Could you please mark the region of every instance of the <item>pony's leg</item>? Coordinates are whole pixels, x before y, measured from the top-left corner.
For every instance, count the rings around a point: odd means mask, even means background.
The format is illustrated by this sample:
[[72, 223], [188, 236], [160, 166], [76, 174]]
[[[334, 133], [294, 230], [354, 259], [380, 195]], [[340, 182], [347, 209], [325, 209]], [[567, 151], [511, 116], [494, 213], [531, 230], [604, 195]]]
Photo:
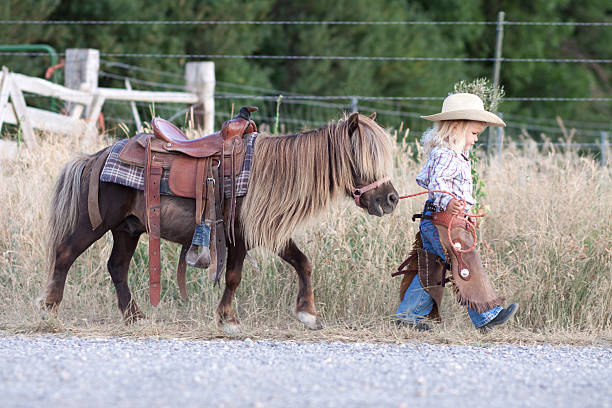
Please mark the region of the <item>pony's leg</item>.
[[237, 236], [235, 245], [230, 244], [228, 247], [228, 254], [225, 281], [225, 289], [221, 300], [216, 312], [217, 325], [228, 335], [234, 335], [240, 332], [239, 322], [236, 318], [231, 306], [235, 291], [241, 282], [243, 263], [247, 252], [244, 240]]
[[[116, 184], [101, 183], [99, 197], [104, 198], [99, 201], [100, 208], [104, 223], [93, 231], [89, 220], [87, 198], [88, 188], [81, 188], [82, 185], [88, 185], [89, 178], [87, 174], [81, 184], [73, 184], [72, 188], [80, 191], [80, 200], [73, 200], [69, 208], [65, 207], [66, 213], [61, 217], [55, 217], [51, 228], [58, 229], [63, 223], [70, 223], [72, 218], [77, 222], [73, 231], [65, 235], [58, 236], [57, 242], [53, 244], [55, 248], [48, 276], [48, 282], [42, 294], [37, 301], [42, 308], [56, 312], [63, 298], [63, 294], [68, 271], [76, 259], [81, 254], [108, 231], [115, 226], [119, 225], [126, 217], [129, 207], [125, 203], [131, 203], [136, 191]], [[56, 207], [59, 200], [56, 196], [52, 202]]]
[[118, 301], [118, 306], [123, 315], [125, 322], [129, 324], [145, 317], [133, 299], [128, 284], [128, 273], [130, 262], [138, 244], [140, 234], [135, 234], [122, 228], [126, 222], [111, 230], [113, 235], [113, 248], [107, 264], [108, 269], [115, 287]]
[[286, 247], [280, 252], [279, 256], [284, 260], [294, 267], [298, 275], [298, 292], [296, 310], [296, 315], [297, 319], [306, 325], [310, 329], [317, 330], [322, 328], [322, 325], [317, 318], [317, 316], [311, 282], [311, 278], [312, 268], [308, 259], [297, 246], [293, 240], [290, 240]]
[[95, 242], [103, 236], [108, 230], [102, 228], [92, 231], [89, 223], [79, 222], [75, 231], [63, 242], [58, 246], [55, 252], [55, 257], [54, 266], [49, 275], [46, 287], [42, 295], [37, 299], [40, 306], [56, 313], [63, 298], [63, 294], [68, 271], [76, 259], [80, 255]]

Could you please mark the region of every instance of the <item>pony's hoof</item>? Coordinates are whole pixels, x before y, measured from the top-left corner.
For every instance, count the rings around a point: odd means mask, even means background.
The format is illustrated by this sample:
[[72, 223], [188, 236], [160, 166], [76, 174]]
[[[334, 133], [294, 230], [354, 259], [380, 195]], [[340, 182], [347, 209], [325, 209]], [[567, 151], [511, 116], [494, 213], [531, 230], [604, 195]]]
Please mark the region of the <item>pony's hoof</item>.
[[221, 324], [221, 329], [226, 335], [230, 336], [234, 336], [239, 335], [241, 331], [240, 326], [239, 324], [232, 322], [225, 322]]
[[147, 317], [139, 310], [132, 312], [126, 312], [124, 315], [124, 322], [126, 325], [130, 325], [134, 324], [140, 320], [144, 319]]
[[42, 295], [35, 298], [34, 303], [39, 309], [44, 309], [45, 302], [44, 297]]
[[46, 322], [53, 322], [59, 320], [58, 314], [51, 309], [46, 309], [48, 308], [41, 307], [39, 311], [39, 314], [41, 321]]
[[298, 312], [297, 315], [297, 319], [301, 322], [308, 328], [312, 330], [319, 330], [323, 328], [323, 326], [317, 318], [316, 316], [307, 312]]
[[35, 299], [34, 304], [38, 306], [42, 316], [46, 316], [51, 315], [57, 316], [59, 311], [59, 303], [49, 303], [43, 295]]
[[135, 323], [140, 320], [146, 318], [145, 314], [142, 312], [133, 299], [130, 300], [124, 310], [120, 307], [123, 311], [123, 317], [125, 325], [130, 325]]

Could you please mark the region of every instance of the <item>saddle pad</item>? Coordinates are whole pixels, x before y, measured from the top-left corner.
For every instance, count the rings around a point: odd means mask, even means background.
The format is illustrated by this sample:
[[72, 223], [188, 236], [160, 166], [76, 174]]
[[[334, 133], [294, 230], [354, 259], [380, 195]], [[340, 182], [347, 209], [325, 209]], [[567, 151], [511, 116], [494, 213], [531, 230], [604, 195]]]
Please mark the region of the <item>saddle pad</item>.
[[[119, 160], [119, 154], [126, 143], [128, 139], [123, 139], [112, 146], [110, 153], [107, 159], [100, 176], [100, 181], [113, 183], [140, 190], [144, 190], [144, 168], [125, 163]], [[247, 192], [254, 149], [254, 144], [258, 133], [251, 133], [244, 136], [247, 142], [247, 147], [244, 161], [242, 169], [236, 178], [236, 197], [245, 196]], [[164, 169], [162, 174], [161, 183], [161, 194], [167, 195], [171, 195], [168, 188], [169, 171]], [[231, 198], [231, 179], [228, 177], [224, 177], [224, 194], [226, 198]]]
[[[248, 188], [248, 184], [250, 176], [253, 156], [254, 152], [254, 146], [258, 133], [255, 132], [245, 135], [247, 145], [242, 169], [236, 178], [236, 196], [238, 197], [246, 195]], [[226, 198], [231, 198], [231, 177], [224, 177], [224, 193]]]

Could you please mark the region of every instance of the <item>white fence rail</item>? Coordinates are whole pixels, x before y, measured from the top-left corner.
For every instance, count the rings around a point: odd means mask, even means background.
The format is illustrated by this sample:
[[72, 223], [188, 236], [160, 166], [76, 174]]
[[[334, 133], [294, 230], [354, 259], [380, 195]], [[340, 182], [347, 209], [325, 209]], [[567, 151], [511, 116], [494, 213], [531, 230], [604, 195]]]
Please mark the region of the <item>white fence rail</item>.
[[[77, 136], [93, 137], [97, 135], [96, 123], [105, 101], [110, 100], [155, 103], [172, 103], [202, 106], [203, 116], [199, 120], [205, 134], [213, 133], [214, 107], [214, 89], [215, 85], [214, 62], [191, 62], [186, 64], [185, 79], [186, 87], [190, 92], [165, 92], [132, 90], [128, 83], [126, 89], [98, 87], [99, 51], [89, 49], [71, 49], [66, 52], [66, 86], [59, 85], [46, 80], [11, 72], [4, 66], [0, 75], [0, 132], [4, 123], [19, 125], [24, 142], [29, 147], [36, 147], [39, 143], [34, 129]], [[27, 106], [23, 92], [64, 100], [66, 115]]]

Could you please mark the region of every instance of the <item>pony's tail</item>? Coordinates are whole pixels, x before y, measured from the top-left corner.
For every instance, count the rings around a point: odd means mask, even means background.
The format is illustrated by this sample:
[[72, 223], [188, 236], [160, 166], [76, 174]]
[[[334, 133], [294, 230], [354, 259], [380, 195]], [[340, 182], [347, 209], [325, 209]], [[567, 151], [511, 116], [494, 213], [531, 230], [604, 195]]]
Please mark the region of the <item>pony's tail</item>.
[[88, 162], [92, 160], [95, 156], [81, 155], [74, 158], [64, 165], [55, 184], [49, 208], [48, 227], [48, 245], [49, 271], [52, 272], [54, 268], [55, 254], [58, 247], [75, 229], [78, 221], [81, 190], [81, 177], [84, 169]]

